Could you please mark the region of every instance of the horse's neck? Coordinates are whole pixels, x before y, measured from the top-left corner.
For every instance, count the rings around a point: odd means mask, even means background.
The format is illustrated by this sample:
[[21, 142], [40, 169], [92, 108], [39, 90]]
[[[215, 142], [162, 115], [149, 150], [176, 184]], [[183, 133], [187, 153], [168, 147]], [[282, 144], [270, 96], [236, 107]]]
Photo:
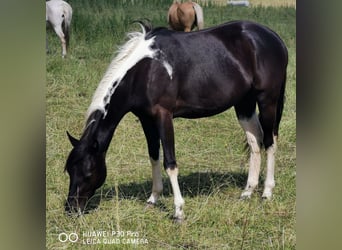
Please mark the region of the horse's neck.
[[102, 120], [100, 125], [96, 134], [96, 137], [103, 151], [105, 152], [107, 151], [112, 139], [116, 129], [122, 119], [126, 113], [116, 113], [115, 111], [111, 111], [107, 113], [106, 117]]
[[85, 142], [90, 145], [96, 142], [100, 147], [103, 152], [107, 151], [109, 145], [108, 140], [110, 141], [109, 136], [113, 136], [110, 130], [111, 129], [106, 127], [105, 119], [103, 119], [103, 112], [100, 110], [95, 110], [94, 112], [90, 114], [87, 120], [81, 140]]

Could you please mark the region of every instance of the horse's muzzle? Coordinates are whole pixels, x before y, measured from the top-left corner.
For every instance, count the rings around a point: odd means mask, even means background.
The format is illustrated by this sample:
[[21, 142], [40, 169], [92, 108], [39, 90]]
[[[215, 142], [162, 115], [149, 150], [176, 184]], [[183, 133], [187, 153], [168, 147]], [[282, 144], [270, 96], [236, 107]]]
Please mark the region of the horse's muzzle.
[[70, 214], [75, 213], [84, 213], [85, 206], [86, 200], [86, 199], [79, 198], [75, 197], [68, 197], [67, 201], [65, 203], [64, 208], [65, 206], [65, 211]]

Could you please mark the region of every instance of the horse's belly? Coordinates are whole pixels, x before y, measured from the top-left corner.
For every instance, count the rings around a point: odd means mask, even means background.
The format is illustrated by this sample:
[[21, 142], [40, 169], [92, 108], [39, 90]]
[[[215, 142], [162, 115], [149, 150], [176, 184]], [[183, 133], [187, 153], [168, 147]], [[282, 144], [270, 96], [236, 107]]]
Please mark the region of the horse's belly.
[[223, 102], [202, 101], [204, 102], [198, 103], [190, 103], [188, 102], [186, 103], [182, 101], [177, 101], [177, 106], [173, 113], [175, 117], [190, 118], [190, 119], [206, 117], [215, 115], [220, 113], [228, 109], [233, 106], [233, 103], [227, 100]]
[[179, 111], [174, 113], [174, 118], [178, 117], [190, 119], [195, 119], [199, 118], [208, 117], [218, 114], [228, 109], [227, 107], [227, 109], [217, 110], [216, 111], [210, 110], [204, 110], [206, 111], [193, 109], [189, 110], [185, 110]]
[[230, 108], [238, 103], [250, 89], [250, 85], [243, 81], [244, 80], [239, 79], [239, 81], [211, 81], [207, 84], [196, 85], [187, 88], [183, 88], [177, 99], [174, 111], [174, 117], [194, 118], [198, 118], [210, 116], [215, 115], [224, 111]]

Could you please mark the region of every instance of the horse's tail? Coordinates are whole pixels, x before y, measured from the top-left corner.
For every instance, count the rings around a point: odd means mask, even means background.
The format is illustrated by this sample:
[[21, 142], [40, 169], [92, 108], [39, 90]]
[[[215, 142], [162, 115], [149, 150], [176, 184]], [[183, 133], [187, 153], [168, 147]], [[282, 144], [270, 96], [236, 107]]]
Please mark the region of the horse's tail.
[[68, 48], [70, 39], [70, 28], [72, 16], [72, 10], [70, 6], [65, 6], [64, 13], [63, 12], [64, 18], [62, 24], [62, 28], [64, 35], [66, 43], [66, 48]]
[[196, 15], [196, 19], [197, 23], [196, 24], [199, 30], [204, 28], [204, 22], [203, 11], [200, 5], [194, 2], [193, 3], [193, 7]]
[[69, 46], [70, 35], [70, 31], [65, 19], [64, 19], [62, 23], [62, 29], [66, 43], [66, 48], [70, 47]]
[[285, 72], [281, 87], [280, 91], [280, 95], [279, 95], [277, 104], [276, 119], [276, 123], [274, 129], [274, 135], [277, 136], [278, 136], [279, 125], [281, 120], [284, 106], [285, 99], [285, 95], [286, 77], [286, 72]]

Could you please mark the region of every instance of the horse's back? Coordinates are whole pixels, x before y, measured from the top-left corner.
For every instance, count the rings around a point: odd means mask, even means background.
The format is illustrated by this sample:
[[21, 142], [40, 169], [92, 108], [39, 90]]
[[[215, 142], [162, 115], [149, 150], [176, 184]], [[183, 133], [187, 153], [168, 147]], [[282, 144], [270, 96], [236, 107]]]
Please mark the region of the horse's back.
[[[234, 105], [242, 99], [250, 90], [255, 89], [262, 91], [270, 88], [269, 84], [274, 84], [274, 89], [280, 89], [285, 72], [286, 74], [287, 56], [286, 47], [279, 37], [271, 30], [261, 25], [252, 22], [236, 21], [207, 29], [190, 33], [176, 32], [165, 29], [158, 29], [153, 31], [148, 35], [155, 38], [154, 48], [162, 52], [163, 58], [172, 68], [173, 76], [164, 84], [156, 81], [157, 86], [167, 92], [170, 97], [178, 98], [175, 116], [196, 117], [216, 114]], [[165, 75], [165, 69], [154, 62], [155, 67], [159, 67], [161, 75]], [[177, 86], [169, 88], [170, 84]], [[150, 71], [156, 73], [155, 69]]]
[[236, 71], [240, 71], [246, 80], [252, 80], [257, 70], [266, 67], [270, 70], [286, 69], [287, 63], [287, 50], [284, 43], [277, 34], [270, 29], [266, 27], [256, 23], [244, 21], [231, 22], [215, 27], [199, 31], [188, 33], [170, 31], [165, 29], [157, 30], [151, 34], [155, 39], [156, 46], [162, 51], [170, 61], [169, 63], [179, 72], [185, 71], [189, 74], [197, 74], [201, 75], [205, 73], [211, 75], [210, 72], [214, 72], [218, 71], [218, 74], [230, 75]]

